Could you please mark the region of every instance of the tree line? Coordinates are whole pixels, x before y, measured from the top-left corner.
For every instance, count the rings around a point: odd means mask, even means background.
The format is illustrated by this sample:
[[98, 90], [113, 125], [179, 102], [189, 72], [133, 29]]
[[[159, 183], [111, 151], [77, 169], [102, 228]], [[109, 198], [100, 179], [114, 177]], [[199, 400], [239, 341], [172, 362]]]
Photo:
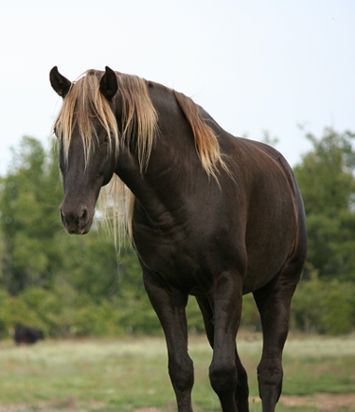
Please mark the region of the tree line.
[[[0, 336], [7, 336], [12, 326], [17, 322], [31, 324], [41, 328], [49, 336], [116, 335], [128, 333], [152, 334], [161, 332], [157, 319], [151, 308], [144, 290], [138, 263], [130, 246], [122, 247], [119, 256], [111, 238], [96, 226], [84, 237], [70, 236], [64, 231], [59, 218], [58, 207], [62, 199], [63, 190], [58, 168], [58, 162], [55, 143], [48, 152], [36, 138], [24, 137], [21, 142], [13, 151], [12, 163], [6, 175], [0, 178]], [[326, 129], [321, 137], [306, 135], [313, 147], [293, 169], [302, 191], [307, 218], [309, 250], [302, 281], [297, 290], [293, 304], [292, 323], [294, 328], [310, 332], [337, 334], [350, 332], [355, 329], [355, 155], [353, 147], [355, 134], [348, 131], [342, 132]], [[243, 313], [243, 323], [245, 327], [259, 329], [259, 319], [252, 297], [248, 295], [244, 300]], [[190, 328], [197, 332], [203, 332], [202, 320], [195, 302], [190, 298], [189, 309]]]

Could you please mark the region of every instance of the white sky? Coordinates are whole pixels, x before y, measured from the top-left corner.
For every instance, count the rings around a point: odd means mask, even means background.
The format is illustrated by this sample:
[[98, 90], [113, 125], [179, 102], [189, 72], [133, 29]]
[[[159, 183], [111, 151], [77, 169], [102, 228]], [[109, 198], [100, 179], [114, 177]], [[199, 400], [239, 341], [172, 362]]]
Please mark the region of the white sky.
[[355, 0], [349, 0], [140, 0], [78, 0], [62, 0], [54, 2], [49, 0], [3, 0], [0, 8], [0, 174], [7, 170], [11, 158], [9, 147], [17, 144], [23, 135], [31, 135], [46, 143], [61, 102], [49, 86], [48, 71], [57, 64], [61, 73], [72, 80], [89, 68], [103, 69], [105, 65], [120, 71], [138, 75], [159, 82], [183, 92], [200, 104], [227, 130], [238, 135], [246, 133], [252, 138], [261, 138], [263, 129], [280, 138], [278, 148], [293, 165], [309, 147], [297, 125], [302, 124], [310, 131], [320, 134], [325, 126], [331, 126], [340, 131], [355, 128]]

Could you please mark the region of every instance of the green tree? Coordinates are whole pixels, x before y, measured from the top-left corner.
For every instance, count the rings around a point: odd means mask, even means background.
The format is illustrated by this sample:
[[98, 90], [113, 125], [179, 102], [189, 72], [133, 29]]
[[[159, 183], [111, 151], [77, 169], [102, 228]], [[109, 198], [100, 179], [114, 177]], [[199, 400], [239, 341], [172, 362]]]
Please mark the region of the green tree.
[[303, 156], [302, 162], [295, 167], [295, 173], [303, 195], [307, 217], [309, 246], [308, 260], [313, 268], [317, 269], [320, 277], [334, 277], [345, 280], [355, 280], [355, 153], [353, 147], [353, 140], [355, 136], [352, 132], [339, 133], [331, 129], [326, 129], [322, 137], [318, 139], [312, 134], [307, 135], [313, 146], [312, 150]]
[[351, 132], [338, 133], [332, 129], [326, 129], [323, 136], [318, 140], [313, 134], [307, 134], [306, 136], [313, 145], [313, 149], [303, 156], [302, 163], [295, 167], [295, 172], [299, 183], [302, 189], [307, 215], [318, 214], [329, 216], [332, 218], [342, 211], [354, 209], [355, 203], [355, 182], [354, 178], [355, 164], [355, 153], [353, 149], [353, 141], [355, 134]]
[[24, 137], [18, 149], [13, 151], [13, 164], [12, 168], [6, 177], [2, 179], [1, 214], [0, 222], [4, 245], [3, 267], [4, 273], [2, 280], [6, 288], [12, 293], [18, 293], [26, 287], [35, 285], [40, 286], [48, 286], [51, 280], [52, 270], [52, 264], [48, 248], [54, 235], [60, 228], [56, 215], [59, 201], [59, 183], [58, 172], [54, 172], [53, 165], [47, 161], [46, 154], [41, 144], [33, 138]]

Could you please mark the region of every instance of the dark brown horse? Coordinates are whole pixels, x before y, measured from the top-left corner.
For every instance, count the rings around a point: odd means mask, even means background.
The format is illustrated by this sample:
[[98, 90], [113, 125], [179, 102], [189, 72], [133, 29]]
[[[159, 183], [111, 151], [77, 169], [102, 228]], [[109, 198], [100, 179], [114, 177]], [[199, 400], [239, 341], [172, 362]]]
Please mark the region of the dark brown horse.
[[49, 74], [53, 89], [63, 98], [63, 105], [55, 125], [55, 131], [60, 143], [60, 164], [64, 185], [64, 198], [61, 208], [62, 221], [69, 232], [83, 234], [89, 231], [101, 186], [116, 180], [116, 187], [123, 187], [121, 200], [128, 200], [121, 215], [125, 218], [142, 267], [145, 288], [162, 325], [167, 342], [170, 376], [176, 395], [179, 412], [191, 411], [191, 391], [194, 379], [192, 362], [188, 354], [187, 327], [185, 309], [189, 295], [195, 295], [202, 313], [208, 338], [214, 351], [209, 371], [211, 384], [218, 396], [224, 412], [248, 411], [248, 390], [247, 375], [238, 356], [236, 338], [241, 316], [243, 294], [253, 292], [260, 313], [263, 331], [263, 349], [258, 371], [259, 389], [264, 412], [274, 411], [281, 392], [282, 380], [282, 353], [289, 326], [290, 303], [301, 272], [306, 252], [305, 218], [301, 197], [290, 167], [280, 153], [267, 145], [250, 140], [234, 137], [225, 131], [199, 106], [182, 94], [158, 84], [113, 71], [107, 67], [104, 72], [91, 69], [73, 83], [61, 75], [55, 66]]

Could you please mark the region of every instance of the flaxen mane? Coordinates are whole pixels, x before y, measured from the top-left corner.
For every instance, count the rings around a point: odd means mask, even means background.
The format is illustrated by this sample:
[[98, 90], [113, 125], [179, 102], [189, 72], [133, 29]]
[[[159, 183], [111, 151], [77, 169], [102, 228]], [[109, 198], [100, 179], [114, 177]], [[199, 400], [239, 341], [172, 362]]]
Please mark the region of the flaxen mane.
[[[136, 140], [136, 150], [141, 172], [148, 166], [150, 156], [157, 133], [157, 115], [149, 95], [146, 81], [136, 76], [117, 73], [120, 94], [122, 101], [122, 123], [118, 125], [115, 115], [108, 101], [100, 92], [99, 86], [102, 72], [94, 70], [89, 70], [72, 84], [69, 92], [63, 101], [63, 105], [54, 126], [55, 133], [59, 138], [63, 148], [67, 159], [71, 138], [76, 127], [83, 142], [85, 165], [89, 162], [94, 140], [97, 139], [97, 126], [100, 125], [107, 133], [110, 149], [119, 150], [121, 139], [129, 142], [133, 134]], [[191, 99], [180, 93], [173, 92], [177, 101], [192, 129], [197, 153], [201, 161], [202, 166], [208, 175], [214, 177], [217, 181], [218, 166], [227, 169], [221, 155], [218, 141], [214, 132], [201, 117], [199, 108]], [[115, 239], [124, 233], [130, 233], [134, 196], [115, 173], [109, 185], [101, 190], [99, 207], [104, 216], [109, 217], [111, 222]]]

